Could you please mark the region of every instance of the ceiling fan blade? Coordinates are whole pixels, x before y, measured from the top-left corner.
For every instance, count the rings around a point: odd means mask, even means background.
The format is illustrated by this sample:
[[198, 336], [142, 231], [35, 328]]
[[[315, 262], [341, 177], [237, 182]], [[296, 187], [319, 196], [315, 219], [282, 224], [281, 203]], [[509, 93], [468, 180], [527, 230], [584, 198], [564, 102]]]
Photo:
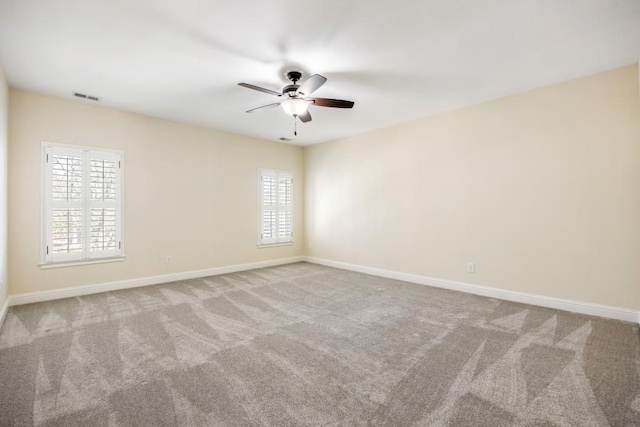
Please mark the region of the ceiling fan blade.
[[277, 96], [282, 96], [281, 93], [268, 89], [246, 83], [238, 83], [238, 85], [244, 87], [262, 92]]
[[272, 103], [274, 104], [270, 104], [259, 107], [246, 111], [247, 113], [251, 113], [279, 106], [281, 104], [279, 103]]
[[312, 93], [322, 86], [327, 80], [327, 78], [323, 76], [318, 74], [314, 74], [307, 79], [298, 89], [296, 92], [298, 94], [310, 95]]
[[311, 121], [312, 119], [310, 112], [307, 110], [305, 113], [297, 116], [301, 121], [301, 122], [305, 123]]
[[344, 100], [324, 98], [307, 98], [305, 99], [313, 101], [315, 106], [325, 107], [342, 108], [353, 108], [355, 102]]

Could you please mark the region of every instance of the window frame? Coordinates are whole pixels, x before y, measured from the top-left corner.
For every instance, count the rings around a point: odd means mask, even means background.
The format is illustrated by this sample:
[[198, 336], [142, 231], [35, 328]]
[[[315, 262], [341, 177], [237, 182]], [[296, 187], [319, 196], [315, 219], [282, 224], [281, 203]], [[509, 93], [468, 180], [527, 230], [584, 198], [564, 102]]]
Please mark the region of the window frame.
[[[42, 141], [41, 174], [41, 268], [51, 268], [125, 260], [123, 239], [124, 231], [124, 151], [112, 149], [79, 145], [66, 144]], [[116, 240], [118, 244], [116, 249], [104, 251], [90, 251], [90, 220], [91, 210], [110, 206], [104, 202], [91, 201], [90, 184], [90, 161], [93, 153], [99, 158], [118, 162], [118, 167], [116, 171], [116, 197], [114, 202], [116, 221]], [[82, 224], [83, 241], [82, 250], [77, 254], [49, 254], [52, 243], [52, 224], [51, 219], [56, 204], [70, 204], [75, 203], [82, 212]], [[52, 199], [52, 180], [51, 169], [48, 156], [54, 154], [70, 155], [77, 156], [81, 154], [83, 160], [82, 181], [82, 196], [80, 202], [57, 202]]]
[[[291, 245], [294, 243], [294, 216], [293, 212], [294, 200], [294, 177], [292, 171], [286, 171], [263, 168], [259, 168], [258, 173], [258, 196], [259, 206], [258, 213], [259, 217], [258, 226], [258, 247], [269, 247]], [[275, 207], [276, 211], [276, 239], [263, 239], [264, 221], [264, 209], [265, 205], [263, 199], [263, 177], [271, 176], [276, 178], [276, 183], [279, 178], [284, 177], [291, 179], [291, 203], [288, 207], [291, 225], [291, 232], [289, 236], [283, 238], [279, 237], [279, 215], [280, 211], [279, 196], [279, 185], [276, 184], [276, 203]]]

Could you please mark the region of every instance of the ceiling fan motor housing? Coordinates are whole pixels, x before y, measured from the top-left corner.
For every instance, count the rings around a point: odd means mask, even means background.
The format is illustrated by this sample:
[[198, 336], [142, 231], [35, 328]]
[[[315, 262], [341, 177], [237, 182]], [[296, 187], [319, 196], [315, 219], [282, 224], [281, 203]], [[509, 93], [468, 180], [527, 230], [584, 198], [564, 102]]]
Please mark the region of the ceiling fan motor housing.
[[284, 94], [282, 95], [287, 95], [291, 97], [292, 97], [296, 96], [296, 92], [299, 87], [299, 85], [295, 84], [291, 85], [288, 85], [284, 87], [282, 93]]

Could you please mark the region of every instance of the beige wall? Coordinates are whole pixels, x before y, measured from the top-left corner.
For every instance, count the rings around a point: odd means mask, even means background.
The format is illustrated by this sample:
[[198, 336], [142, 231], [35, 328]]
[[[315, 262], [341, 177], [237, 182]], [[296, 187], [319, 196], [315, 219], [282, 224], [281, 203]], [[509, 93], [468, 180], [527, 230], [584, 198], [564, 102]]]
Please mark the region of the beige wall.
[[8, 177], [7, 166], [8, 144], [8, 109], [9, 89], [4, 75], [2, 69], [0, 69], [0, 310], [5, 303], [8, 293], [8, 274], [7, 255], [8, 251], [7, 230], [7, 218], [8, 214], [7, 199], [7, 185]]
[[[294, 147], [12, 89], [9, 104], [9, 248], [8, 281], [2, 257], [4, 239], [0, 239], [0, 277], [13, 294], [157, 275], [308, 254], [315, 257], [531, 293], [640, 310], [640, 105], [638, 66], [636, 65], [345, 139], [304, 148]], [[120, 149], [125, 150], [125, 250], [127, 257], [125, 262], [40, 270], [40, 141], [46, 141]], [[257, 168], [293, 170], [295, 177], [295, 245], [258, 250]], [[6, 130], [6, 83], [0, 78], [0, 167], [5, 155], [2, 130]], [[476, 262], [476, 272], [466, 273], [466, 262]], [[2, 234], [4, 205], [0, 212], [0, 238]], [[173, 255], [173, 264], [164, 264], [165, 255]], [[303, 216], [303, 185], [306, 202]], [[0, 202], [3, 188], [0, 173]]]
[[[14, 294], [232, 265], [301, 255], [303, 248], [303, 155], [300, 147], [269, 142], [198, 127], [12, 89], [10, 100], [9, 171], [9, 271], [10, 293]], [[41, 141], [120, 149], [125, 151], [124, 184], [124, 245], [126, 260], [122, 262], [40, 270], [41, 220]], [[296, 242], [291, 246], [258, 248], [258, 167], [294, 171], [294, 234]], [[173, 264], [165, 264], [165, 255], [173, 256]]]
[[[635, 309], [640, 309], [640, 123], [638, 65], [632, 66], [357, 136], [305, 148], [305, 234], [307, 255], [338, 261], [549, 296]], [[466, 262], [476, 262], [476, 274], [466, 272]]]

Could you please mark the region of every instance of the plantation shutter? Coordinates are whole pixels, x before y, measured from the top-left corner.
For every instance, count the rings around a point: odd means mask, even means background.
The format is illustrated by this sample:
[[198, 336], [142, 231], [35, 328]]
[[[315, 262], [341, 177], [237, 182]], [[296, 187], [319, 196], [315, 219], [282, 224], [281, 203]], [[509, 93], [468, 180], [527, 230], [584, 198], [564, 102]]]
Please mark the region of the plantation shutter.
[[260, 187], [261, 197], [261, 205], [260, 226], [261, 234], [260, 243], [265, 244], [284, 243], [292, 241], [293, 234], [292, 215], [292, 177], [291, 173], [268, 170], [262, 170]]
[[86, 260], [96, 258], [111, 257], [121, 255], [121, 154], [114, 152], [45, 145], [44, 198], [44, 263]]
[[84, 250], [83, 215], [83, 204], [84, 182], [83, 178], [84, 158], [83, 152], [79, 150], [63, 149], [49, 150], [47, 157], [47, 165], [46, 174], [48, 183], [46, 195], [49, 202], [46, 217], [48, 232], [47, 258], [51, 261], [62, 261], [80, 259]]
[[89, 180], [90, 184], [88, 225], [89, 235], [88, 258], [115, 256], [119, 254], [120, 205], [119, 188], [119, 168], [120, 160], [118, 155], [109, 153], [89, 151]]
[[284, 174], [279, 174], [278, 179], [278, 242], [287, 242], [291, 241], [292, 235], [291, 206], [292, 177]]
[[267, 173], [263, 174], [261, 182], [262, 186], [262, 232], [262, 243], [277, 243], [277, 200], [276, 195], [277, 191], [275, 174], [271, 175]]

